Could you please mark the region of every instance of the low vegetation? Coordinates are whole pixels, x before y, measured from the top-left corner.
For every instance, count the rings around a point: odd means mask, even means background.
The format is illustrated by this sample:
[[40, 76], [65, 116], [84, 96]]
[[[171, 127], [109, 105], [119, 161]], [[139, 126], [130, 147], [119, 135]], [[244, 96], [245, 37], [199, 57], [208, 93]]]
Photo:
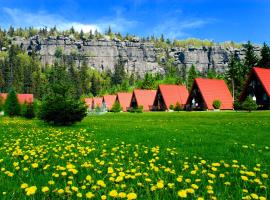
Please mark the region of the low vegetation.
[[0, 199], [73, 199], [77, 198], [90, 199], [113, 199], [117, 198], [134, 199], [175, 199], [179, 198], [198, 199], [267, 199], [269, 194], [269, 184], [270, 143], [268, 135], [270, 127], [269, 122], [269, 112], [256, 112], [252, 113], [240, 112], [233, 112], [205, 113], [195, 112], [189, 113], [182, 112], [178, 113], [145, 113], [138, 115], [126, 113], [95, 116], [89, 116], [81, 123], [67, 127], [52, 127], [35, 120], [25, 120], [18, 118], [0, 118], [0, 168]]

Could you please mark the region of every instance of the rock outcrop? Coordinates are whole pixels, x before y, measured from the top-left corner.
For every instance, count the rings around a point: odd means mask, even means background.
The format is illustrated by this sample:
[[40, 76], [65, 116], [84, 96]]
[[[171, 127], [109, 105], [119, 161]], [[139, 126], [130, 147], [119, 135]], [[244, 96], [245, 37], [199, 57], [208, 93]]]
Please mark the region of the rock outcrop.
[[[27, 40], [20, 38], [14, 38], [13, 42], [29, 52], [34, 51], [40, 55], [43, 67], [47, 64], [52, 64], [55, 58], [54, 53], [57, 48], [62, 48], [64, 54], [68, 55], [73, 53], [79, 55], [77, 59], [77, 63], [79, 66], [81, 62], [80, 58], [85, 58], [90, 66], [100, 71], [109, 69], [113, 71], [115, 65], [118, 61], [120, 57], [125, 61], [126, 72], [133, 72], [142, 75], [147, 72], [156, 73], [164, 73], [163, 67], [159, 65], [159, 62], [165, 54], [165, 50], [161, 48], [156, 48], [153, 43], [145, 42], [141, 42], [140, 40], [126, 41], [112, 40], [106, 39], [83, 41], [77, 41], [72, 38], [63, 36], [45, 38], [47, 39], [36, 36]], [[193, 63], [199, 71], [203, 72], [213, 67], [218, 72], [222, 73], [226, 70], [228, 63], [230, 53], [236, 53], [242, 58], [244, 53], [243, 49], [227, 48], [222, 46], [204, 47], [197, 48], [190, 46], [191, 47], [184, 48], [176, 47], [169, 49], [169, 55], [175, 58], [175, 62], [180, 69], [188, 69]], [[258, 46], [256, 50], [260, 50]]]

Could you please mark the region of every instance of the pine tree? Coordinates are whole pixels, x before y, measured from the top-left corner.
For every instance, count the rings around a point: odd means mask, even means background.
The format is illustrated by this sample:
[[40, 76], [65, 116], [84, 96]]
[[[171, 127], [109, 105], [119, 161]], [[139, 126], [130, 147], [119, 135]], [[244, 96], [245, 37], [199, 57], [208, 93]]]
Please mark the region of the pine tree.
[[194, 65], [192, 63], [192, 66], [190, 68], [188, 72], [188, 81], [187, 85], [189, 90], [191, 90], [194, 80], [194, 79], [198, 77], [198, 73]]
[[270, 68], [270, 47], [265, 43], [264, 43], [262, 48], [261, 51], [261, 58], [258, 63], [258, 66], [261, 67], [266, 68]]
[[86, 108], [85, 104], [74, 97], [73, 92], [73, 86], [65, 66], [63, 64], [56, 62], [54, 66], [51, 70], [48, 75], [48, 79], [50, 84], [47, 85], [47, 91], [45, 96], [42, 101], [40, 108], [40, 118], [46, 122], [51, 123], [55, 125], [69, 125], [77, 122], [82, 120], [86, 115]]
[[124, 67], [124, 62], [122, 58], [123, 57], [119, 57], [118, 63], [114, 66], [114, 71], [112, 79], [112, 83], [115, 85], [121, 85], [125, 79], [126, 75]]
[[245, 51], [244, 66], [244, 71], [243, 71], [245, 76], [249, 73], [252, 68], [257, 65], [258, 61], [258, 59], [254, 51], [254, 46], [252, 45], [250, 41], [248, 41], [248, 43], [243, 47], [245, 47]]
[[11, 89], [8, 94], [5, 104], [5, 108], [4, 109], [5, 115], [12, 117], [15, 116], [19, 116], [20, 114], [21, 109], [17, 97], [15, 90]]

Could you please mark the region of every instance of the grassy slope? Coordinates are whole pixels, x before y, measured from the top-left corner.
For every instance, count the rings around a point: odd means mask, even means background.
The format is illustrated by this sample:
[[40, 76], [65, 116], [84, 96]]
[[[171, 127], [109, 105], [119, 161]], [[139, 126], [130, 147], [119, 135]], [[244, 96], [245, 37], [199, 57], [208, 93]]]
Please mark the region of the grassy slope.
[[81, 123], [73, 127], [94, 129], [98, 139], [117, 139], [132, 143], [140, 143], [151, 146], [158, 145], [162, 147], [176, 147], [181, 152], [188, 155], [199, 155], [209, 159], [217, 160], [224, 159], [239, 159], [248, 162], [270, 162], [270, 154], [262, 154], [257, 151], [249, 151], [249, 156], [243, 151], [235, 151], [240, 147], [234, 144], [247, 145], [256, 144], [256, 149], [270, 146], [270, 112], [255, 112], [251, 113], [241, 112], [193, 112], [189, 113], [185, 112], [179, 113], [155, 113], [133, 114], [128, 113], [112, 114], [108, 114], [100, 116], [91, 116], [87, 118]]

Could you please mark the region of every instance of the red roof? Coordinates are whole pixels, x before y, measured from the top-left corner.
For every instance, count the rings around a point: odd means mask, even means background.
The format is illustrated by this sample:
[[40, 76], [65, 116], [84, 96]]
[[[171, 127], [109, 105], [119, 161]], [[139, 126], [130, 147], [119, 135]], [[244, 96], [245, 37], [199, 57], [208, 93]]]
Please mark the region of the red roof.
[[138, 106], [143, 106], [143, 110], [145, 111], [149, 111], [151, 106], [153, 106], [157, 90], [144, 90], [136, 89], [133, 91], [133, 95], [132, 99], [134, 97], [136, 101]]
[[102, 97], [93, 97], [93, 101], [92, 106], [94, 108], [98, 107], [96, 106], [101, 107], [102, 105], [102, 99], [103, 101]]
[[159, 90], [163, 98], [166, 108], [167, 109], [169, 109], [170, 105], [174, 105], [175, 106], [178, 101], [181, 105], [185, 105], [189, 94], [187, 89], [185, 86], [181, 85], [166, 85], [160, 84], [159, 86]]
[[104, 95], [103, 100], [105, 103], [108, 110], [111, 110], [113, 105], [114, 104], [116, 99], [116, 95]]
[[87, 107], [92, 108], [92, 103], [93, 99], [91, 98], [84, 98], [84, 101], [87, 106]]
[[122, 93], [117, 93], [117, 99], [119, 102], [121, 106], [123, 111], [127, 111], [127, 108], [129, 108], [131, 103], [132, 95], [132, 93], [128, 93], [120, 92]]
[[[33, 103], [34, 99], [34, 98], [33, 94], [17, 94], [18, 101], [20, 104], [29, 103]], [[2, 98], [3, 102], [5, 102], [8, 94], [6, 93], [1, 93], [0, 95]]]
[[257, 67], [254, 67], [253, 70], [261, 82], [268, 96], [270, 97], [270, 69], [261, 68]]
[[220, 109], [225, 109], [230, 110], [228, 109], [233, 109], [233, 98], [229, 90], [227, 85], [224, 80], [214, 79], [208, 79], [200, 78], [196, 78], [194, 84], [198, 84], [197, 85], [202, 95], [202, 97], [206, 105], [207, 109], [214, 109], [213, 105], [212, 105], [214, 100], [219, 100], [221, 101], [221, 105]]

